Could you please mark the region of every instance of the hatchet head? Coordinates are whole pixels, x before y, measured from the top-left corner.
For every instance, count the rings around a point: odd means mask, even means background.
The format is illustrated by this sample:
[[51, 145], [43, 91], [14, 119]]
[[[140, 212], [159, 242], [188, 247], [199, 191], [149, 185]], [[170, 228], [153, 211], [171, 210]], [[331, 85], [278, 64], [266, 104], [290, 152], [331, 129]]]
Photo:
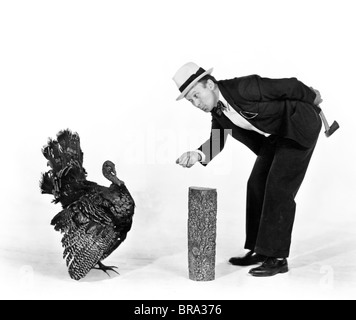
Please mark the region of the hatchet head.
[[325, 131], [325, 133], [326, 137], [330, 137], [334, 132], [340, 128], [339, 124], [335, 121], [333, 123], [328, 130]]

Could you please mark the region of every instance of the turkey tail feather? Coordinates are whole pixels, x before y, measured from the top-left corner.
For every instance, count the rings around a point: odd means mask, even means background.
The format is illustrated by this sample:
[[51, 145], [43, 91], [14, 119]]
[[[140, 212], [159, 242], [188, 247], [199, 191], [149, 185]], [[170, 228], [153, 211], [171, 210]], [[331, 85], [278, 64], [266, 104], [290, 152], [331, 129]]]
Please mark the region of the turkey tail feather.
[[[57, 135], [57, 140], [50, 139], [45, 147], [43, 147], [42, 152], [44, 156], [48, 161], [48, 166], [50, 166], [51, 170], [43, 174], [40, 186], [42, 193], [47, 194], [53, 194], [55, 198], [54, 202], [56, 203], [61, 202], [64, 207], [72, 201], [76, 199], [81, 194], [74, 190], [79, 183], [86, 180], [86, 172], [83, 166], [83, 153], [80, 146], [80, 138], [78, 134], [67, 129], [59, 132]], [[68, 195], [72, 195], [69, 202]]]
[[67, 165], [72, 162], [75, 162], [77, 166], [82, 168], [83, 164], [83, 153], [80, 146], [80, 138], [78, 134], [77, 133], [73, 133], [69, 130], [65, 130], [60, 132], [59, 132], [57, 136], [57, 140], [60, 147], [63, 152], [63, 156], [65, 165]]
[[52, 168], [54, 172], [58, 173], [69, 165], [72, 164], [80, 168], [85, 172], [83, 165], [83, 153], [80, 146], [80, 138], [77, 133], [73, 133], [68, 129], [59, 132], [57, 136], [57, 140], [50, 139], [47, 145], [42, 149], [42, 153], [48, 161], [48, 165]]
[[53, 176], [51, 172], [47, 172], [42, 174], [42, 178], [40, 182], [41, 193], [44, 194], [53, 194], [54, 191]]

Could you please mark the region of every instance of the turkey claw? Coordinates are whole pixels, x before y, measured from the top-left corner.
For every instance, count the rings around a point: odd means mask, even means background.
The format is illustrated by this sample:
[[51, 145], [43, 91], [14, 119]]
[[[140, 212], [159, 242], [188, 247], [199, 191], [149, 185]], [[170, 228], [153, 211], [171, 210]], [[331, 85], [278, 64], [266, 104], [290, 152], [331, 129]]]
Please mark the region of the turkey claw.
[[115, 270], [113, 269], [118, 269], [118, 267], [114, 266], [106, 266], [99, 262], [98, 264], [98, 268], [93, 267], [95, 268], [92, 269], [99, 270], [100, 270], [104, 272], [110, 277], [110, 273], [109, 275], [108, 271], [111, 271], [119, 275], [121, 275]]

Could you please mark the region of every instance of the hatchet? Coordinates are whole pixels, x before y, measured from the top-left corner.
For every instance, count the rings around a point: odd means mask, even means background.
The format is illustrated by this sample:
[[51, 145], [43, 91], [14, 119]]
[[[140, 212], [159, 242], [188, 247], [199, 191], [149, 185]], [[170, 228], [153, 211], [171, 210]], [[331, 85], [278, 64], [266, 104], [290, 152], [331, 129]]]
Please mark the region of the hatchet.
[[328, 122], [323, 112], [324, 111], [320, 111], [319, 115], [320, 115], [322, 121], [325, 127], [325, 133], [326, 137], [330, 137], [334, 132], [340, 128], [339, 124], [338, 124], [335, 120], [331, 126], [329, 126]]

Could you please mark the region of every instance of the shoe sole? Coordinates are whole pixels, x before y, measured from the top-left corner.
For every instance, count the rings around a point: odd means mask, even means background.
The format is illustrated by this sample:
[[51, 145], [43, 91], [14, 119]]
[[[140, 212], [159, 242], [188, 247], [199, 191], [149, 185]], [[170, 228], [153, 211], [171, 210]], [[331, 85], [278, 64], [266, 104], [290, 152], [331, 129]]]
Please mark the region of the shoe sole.
[[263, 263], [265, 261], [259, 261], [254, 263], [248, 264], [238, 264], [229, 262], [230, 265], [240, 267], [246, 267], [258, 265]]
[[254, 277], [261, 277], [259, 278], [266, 277], [271, 277], [275, 276], [279, 274], [284, 274], [289, 272], [289, 269], [288, 266], [284, 267], [279, 271], [275, 273], [269, 275], [263, 274], [258, 274], [248, 273]]
[[265, 260], [266, 259], [261, 259], [263, 260], [254, 261], [250, 263], [241, 263], [235, 262], [235, 263], [230, 260], [229, 263], [230, 264], [234, 266], [246, 267], [251, 266], [258, 265], [264, 262]]

